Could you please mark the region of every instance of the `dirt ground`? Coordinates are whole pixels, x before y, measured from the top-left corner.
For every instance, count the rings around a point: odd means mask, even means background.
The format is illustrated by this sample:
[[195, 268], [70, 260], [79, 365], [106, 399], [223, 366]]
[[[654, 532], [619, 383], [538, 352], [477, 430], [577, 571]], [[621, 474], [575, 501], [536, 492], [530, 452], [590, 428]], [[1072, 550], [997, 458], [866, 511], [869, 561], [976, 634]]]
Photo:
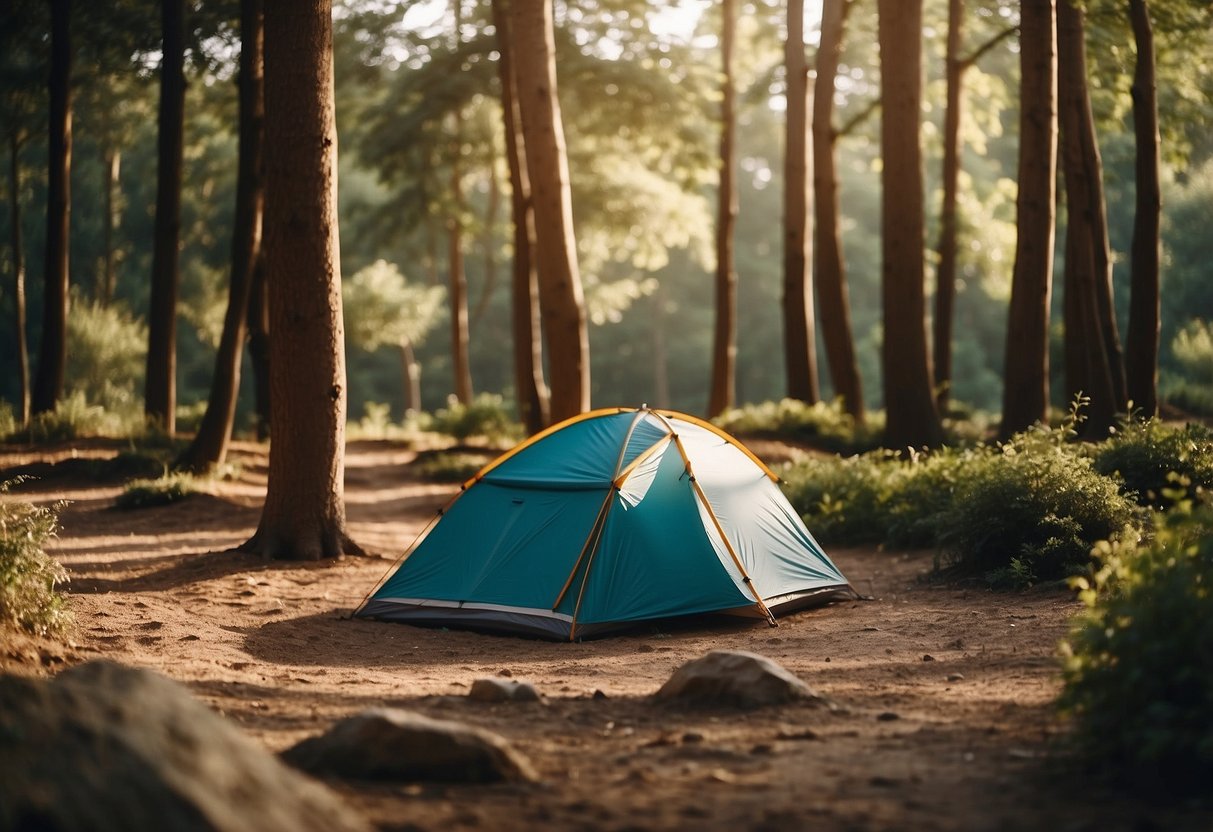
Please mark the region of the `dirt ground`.
[[[48, 672], [98, 656], [153, 669], [181, 682], [275, 752], [369, 706], [391, 705], [484, 726], [507, 737], [534, 762], [544, 782], [531, 786], [332, 785], [382, 829], [749, 830], [1213, 829], [1213, 819], [1192, 807], [1166, 805], [1093, 783], [1074, 770], [1058, 740], [1064, 732], [1052, 704], [1060, 686], [1056, 650], [1078, 605], [1057, 588], [1006, 594], [924, 580], [932, 566], [932, 553], [831, 548], [831, 556], [866, 600], [836, 604], [784, 618], [778, 627], [713, 619], [647, 627], [613, 638], [566, 644], [349, 619], [350, 614], [455, 489], [422, 481], [409, 470], [413, 452], [391, 443], [357, 442], [348, 449], [346, 497], [353, 536], [379, 555], [308, 565], [267, 562], [228, 552], [252, 534], [265, 488], [264, 448], [238, 446], [239, 478], [170, 506], [119, 512], [111, 506], [122, 484], [93, 482], [74, 458], [113, 456], [118, 446], [107, 442], [31, 452], [0, 447], [0, 480], [19, 466], [42, 462], [39, 480], [22, 485], [13, 496], [42, 503], [67, 500], [53, 552], [70, 570], [75, 629], [63, 644], [14, 639], [0, 653], [0, 662], [20, 673]], [[714, 648], [751, 649], [781, 663], [839, 706], [832, 710], [801, 705], [742, 712], [672, 710], [648, 700], [676, 667]], [[529, 681], [546, 697], [545, 703], [485, 704], [466, 700], [472, 680], [496, 674]]]

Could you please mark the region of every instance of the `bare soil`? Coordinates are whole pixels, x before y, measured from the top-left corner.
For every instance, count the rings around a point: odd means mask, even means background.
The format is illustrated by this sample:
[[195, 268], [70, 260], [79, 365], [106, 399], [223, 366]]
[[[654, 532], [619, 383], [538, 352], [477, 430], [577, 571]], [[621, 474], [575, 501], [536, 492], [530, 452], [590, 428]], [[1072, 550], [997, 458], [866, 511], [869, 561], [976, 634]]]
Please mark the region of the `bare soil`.
[[[179, 681], [276, 752], [366, 707], [388, 705], [480, 725], [508, 737], [534, 764], [545, 780], [538, 786], [332, 785], [381, 829], [748, 830], [1212, 829], [1213, 819], [1194, 807], [1174, 806], [1093, 782], [1076, 769], [1059, 740], [1065, 731], [1052, 704], [1060, 688], [1057, 647], [1078, 607], [1069, 592], [1051, 587], [1010, 594], [929, 580], [933, 553], [834, 548], [829, 553], [865, 599], [806, 611], [781, 620], [778, 628], [715, 618], [647, 626], [617, 637], [567, 644], [361, 620], [348, 617], [457, 488], [420, 480], [409, 470], [413, 452], [395, 443], [352, 442], [347, 455], [347, 502], [352, 534], [367, 549], [385, 554], [317, 564], [267, 562], [229, 551], [252, 535], [265, 489], [265, 448], [238, 445], [239, 477], [172, 505], [123, 512], [111, 508], [123, 485], [93, 480], [81, 458], [113, 456], [118, 445], [94, 442], [33, 451], [0, 447], [0, 479], [31, 463], [41, 479], [20, 486], [12, 496], [44, 503], [67, 500], [52, 551], [70, 570], [75, 629], [62, 643], [7, 636], [0, 663], [21, 673], [52, 673], [65, 665], [100, 657], [149, 668]], [[648, 699], [680, 664], [717, 648], [751, 650], [778, 661], [836, 703], [836, 709], [798, 705], [747, 712], [679, 710]], [[497, 674], [533, 682], [545, 703], [484, 704], [465, 698], [473, 680]]]

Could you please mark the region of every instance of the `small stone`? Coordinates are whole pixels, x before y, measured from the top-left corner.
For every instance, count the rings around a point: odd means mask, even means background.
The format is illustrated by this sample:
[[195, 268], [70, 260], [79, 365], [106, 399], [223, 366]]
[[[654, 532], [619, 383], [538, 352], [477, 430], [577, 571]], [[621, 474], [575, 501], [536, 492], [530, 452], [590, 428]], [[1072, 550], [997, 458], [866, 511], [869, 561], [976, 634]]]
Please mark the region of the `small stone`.
[[532, 702], [540, 700], [539, 694], [531, 684], [510, 679], [494, 678], [475, 679], [467, 695], [470, 700], [476, 701], [497, 703], [502, 702]]
[[877, 715], [876, 719], [883, 722], [888, 721], [895, 721], [900, 719], [900, 715], [898, 713], [890, 711], [886, 711]]
[[771, 755], [774, 751], [774, 746], [769, 743], [760, 743], [753, 746], [750, 750], [750, 754], [755, 755]]
[[701, 743], [705, 738], [702, 733], [694, 731], [687, 731], [682, 736], [682, 742], [691, 744], [696, 743]]
[[678, 668], [655, 695], [658, 700], [676, 701], [704, 706], [750, 708], [801, 701], [808, 701], [825, 704], [826, 700], [811, 689], [808, 685], [771, 659], [746, 651], [713, 651]]
[[600, 689], [595, 689], [593, 693], [591, 698], [594, 700], [604, 700], [608, 698], [606, 694]]
[[959, 673], [952, 673], [947, 675], [946, 681], [951, 682], [955, 682], [962, 681], [966, 678], [963, 674]]
[[495, 674], [499, 677], [508, 678], [513, 678], [513, 673], [508, 668], [504, 668], [500, 670]]
[[817, 740], [821, 739], [820, 735], [811, 729], [795, 730], [784, 728], [777, 734], [777, 738], [783, 740]]
[[637, 653], [650, 653], [655, 652], [655, 648], [651, 645], [647, 644], [642, 644], [637, 647]]
[[936, 661], [935, 657], [929, 654], [924, 654], [922, 658], [922, 662], [931, 662]]

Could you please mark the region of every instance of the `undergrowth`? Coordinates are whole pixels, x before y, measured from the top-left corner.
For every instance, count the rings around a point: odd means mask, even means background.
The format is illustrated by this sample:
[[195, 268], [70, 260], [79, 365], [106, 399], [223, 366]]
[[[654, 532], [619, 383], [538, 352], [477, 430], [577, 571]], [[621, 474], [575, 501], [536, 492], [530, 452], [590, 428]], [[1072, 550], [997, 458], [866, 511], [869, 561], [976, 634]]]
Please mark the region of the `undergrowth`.
[[794, 399], [784, 399], [777, 402], [771, 401], [730, 409], [713, 420], [715, 424], [731, 434], [743, 436], [794, 440], [825, 450], [843, 453], [852, 453], [868, 451], [879, 447], [884, 425], [884, 412], [868, 413], [863, 424], [857, 424], [853, 417], [843, 410], [842, 401], [820, 402], [810, 405]]
[[[56, 534], [60, 505], [41, 507], [28, 502], [0, 499], [0, 627], [19, 627], [39, 635], [62, 632], [72, 621], [63, 596], [56, 590], [67, 581], [66, 569], [44, 552], [44, 545]], [[14, 482], [0, 483], [0, 495], [5, 495]]]
[[115, 508], [126, 510], [167, 505], [181, 500], [193, 494], [205, 490], [202, 479], [188, 472], [174, 471], [153, 479], [137, 479], [128, 483], [123, 491], [115, 500]]

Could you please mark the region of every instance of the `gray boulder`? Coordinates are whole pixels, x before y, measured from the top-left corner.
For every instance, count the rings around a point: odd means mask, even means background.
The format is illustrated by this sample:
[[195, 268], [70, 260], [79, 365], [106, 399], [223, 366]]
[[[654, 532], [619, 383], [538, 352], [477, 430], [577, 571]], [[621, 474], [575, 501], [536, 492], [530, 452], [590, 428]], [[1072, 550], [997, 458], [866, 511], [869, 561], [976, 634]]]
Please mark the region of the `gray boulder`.
[[432, 719], [421, 714], [395, 709], [382, 708], [368, 710], [338, 722], [325, 734], [306, 739], [282, 754], [285, 760], [303, 770], [318, 775], [354, 779], [388, 781], [430, 781], [476, 783], [537, 781], [538, 777], [529, 761], [499, 735], [457, 722]]
[[31, 830], [163, 829], [184, 830], [365, 830], [369, 826], [328, 789], [283, 765], [275, 756], [190, 695], [185, 688], [151, 672], [107, 662], [92, 662], [69, 670], [50, 681], [0, 676], [0, 829]]
[[745, 651], [713, 651], [678, 668], [654, 696], [659, 700], [711, 707], [753, 708], [800, 701], [827, 702], [805, 683], [775, 662], [763, 656]]

